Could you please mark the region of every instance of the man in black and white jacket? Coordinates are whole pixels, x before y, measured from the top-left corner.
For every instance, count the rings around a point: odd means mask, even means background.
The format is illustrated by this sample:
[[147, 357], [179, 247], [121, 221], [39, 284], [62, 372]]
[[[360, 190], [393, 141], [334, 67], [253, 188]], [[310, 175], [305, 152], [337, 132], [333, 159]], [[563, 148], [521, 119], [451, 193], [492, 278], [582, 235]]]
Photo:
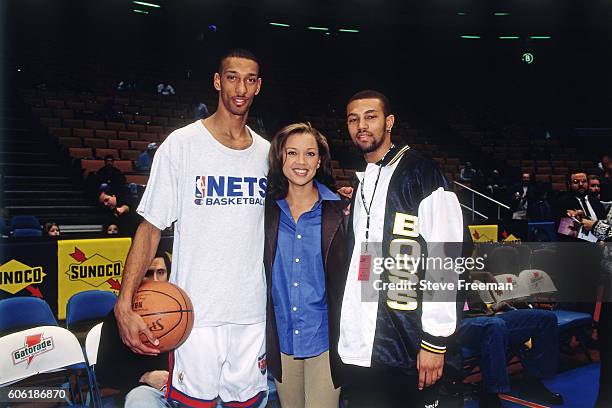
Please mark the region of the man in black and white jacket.
[[[463, 222], [459, 203], [454, 193], [448, 191], [448, 182], [435, 162], [423, 156], [408, 146], [394, 146], [391, 141], [391, 132], [395, 120], [386, 97], [377, 91], [366, 90], [355, 94], [349, 101], [347, 107], [347, 126], [353, 142], [362, 152], [367, 163], [365, 171], [356, 174], [360, 182], [354, 192], [349, 229], [349, 248], [352, 254], [343, 300], [340, 325], [339, 355], [347, 366], [347, 378], [351, 407], [393, 407], [408, 403], [415, 407], [442, 406], [435, 385], [442, 375], [449, 338], [454, 334], [457, 326], [457, 308], [454, 296], [446, 301], [423, 301], [423, 293], [417, 290], [378, 290], [374, 300], [364, 299], [364, 286], [372, 282], [371, 270], [364, 266], [372, 263], [372, 257], [363, 251], [365, 244], [382, 245], [382, 258], [393, 257], [405, 247], [419, 248], [420, 253], [412, 256], [432, 256], [430, 243], [461, 242], [463, 237]], [[426, 271], [421, 266], [411, 271], [386, 267], [380, 276], [382, 281], [393, 283], [424, 279]]]

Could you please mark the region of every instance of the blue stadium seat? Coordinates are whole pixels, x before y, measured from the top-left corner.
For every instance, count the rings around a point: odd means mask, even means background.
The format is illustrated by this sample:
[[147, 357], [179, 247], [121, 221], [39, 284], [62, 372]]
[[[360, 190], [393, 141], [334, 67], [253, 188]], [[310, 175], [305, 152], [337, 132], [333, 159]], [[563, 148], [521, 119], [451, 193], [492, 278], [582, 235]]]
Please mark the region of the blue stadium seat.
[[104, 318], [113, 308], [118, 297], [112, 292], [99, 290], [90, 290], [75, 294], [68, 301], [66, 313], [66, 325], [70, 330], [70, 326], [79, 322]]
[[28, 215], [18, 215], [11, 218], [10, 225], [12, 230], [19, 229], [41, 229], [41, 225], [39, 221], [36, 217]]
[[14, 297], [0, 300], [0, 331], [7, 331], [19, 328], [21, 329], [36, 326], [57, 326], [58, 324], [49, 306], [44, 300], [34, 297]]
[[36, 217], [27, 215], [18, 215], [12, 217], [10, 223], [11, 235], [15, 237], [31, 237], [42, 236], [42, 231], [41, 226], [39, 221]]
[[42, 233], [41, 229], [22, 228], [24, 229], [17, 229], [13, 230], [12, 235], [14, 237], [41, 237]]

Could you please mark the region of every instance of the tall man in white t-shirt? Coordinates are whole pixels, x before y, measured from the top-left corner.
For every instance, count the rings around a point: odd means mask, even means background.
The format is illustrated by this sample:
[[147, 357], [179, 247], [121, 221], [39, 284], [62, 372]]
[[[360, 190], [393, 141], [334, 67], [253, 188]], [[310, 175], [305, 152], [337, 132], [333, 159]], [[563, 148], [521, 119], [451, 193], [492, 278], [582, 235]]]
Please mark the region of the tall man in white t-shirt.
[[157, 341], [140, 317], [131, 310], [131, 300], [155, 252], [161, 231], [174, 223], [173, 271], [171, 282], [186, 290], [193, 303], [195, 311], [195, 326], [187, 341], [170, 355], [170, 373], [166, 398], [188, 406], [215, 407], [218, 399], [227, 406], [257, 407], [265, 397], [267, 387], [265, 357], [265, 281], [263, 267], [263, 218], [269, 143], [246, 126], [248, 112], [254, 98], [260, 91], [259, 65], [254, 55], [247, 50], [232, 50], [221, 59], [219, 70], [214, 76], [214, 88], [219, 91], [218, 108], [213, 115], [174, 131], [159, 148], [153, 162], [150, 179], [137, 211], [145, 219], [136, 232], [126, 263], [121, 291], [115, 312], [123, 341], [135, 352], [143, 354], [157, 354], [158, 350], [144, 345], [138, 335], [143, 332], [155, 345]]

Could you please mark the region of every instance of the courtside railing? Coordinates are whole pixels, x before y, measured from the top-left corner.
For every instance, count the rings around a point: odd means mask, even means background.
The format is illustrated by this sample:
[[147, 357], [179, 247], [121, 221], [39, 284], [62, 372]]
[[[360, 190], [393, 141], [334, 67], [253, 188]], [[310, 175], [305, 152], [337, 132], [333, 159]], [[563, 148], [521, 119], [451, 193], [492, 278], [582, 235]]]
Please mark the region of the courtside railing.
[[472, 213], [472, 220], [475, 220], [476, 215], [488, 220], [489, 217], [475, 209], [475, 196], [477, 195], [491, 202], [496, 205], [497, 211], [497, 220], [501, 219], [501, 209], [504, 208], [510, 210], [509, 206], [498, 201], [490, 197], [475, 190], [468, 186], [456, 181], [453, 181], [454, 184], [460, 188], [467, 190], [471, 193], [471, 207], [464, 204], [460, 203], [461, 207], [465, 208]]

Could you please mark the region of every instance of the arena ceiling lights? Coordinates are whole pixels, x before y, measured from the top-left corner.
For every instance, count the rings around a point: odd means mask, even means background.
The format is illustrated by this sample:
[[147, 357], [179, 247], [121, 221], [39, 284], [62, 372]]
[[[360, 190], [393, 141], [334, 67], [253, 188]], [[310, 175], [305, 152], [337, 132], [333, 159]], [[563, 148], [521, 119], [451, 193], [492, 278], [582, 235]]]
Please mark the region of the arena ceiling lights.
[[[157, 9], [161, 8], [161, 6], [157, 4], [139, 1], [135, 0], [131, 2], [136, 6], [141, 6], [145, 8], [147, 7], [153, 9]], [[142, 14], [147, 14], [151, 13], [149, 11], [145, 9], [140, 8], [139, 9], [135, 9], [131, 10], [135, 13]]]
[[[501, 40], [519, 40], [521, 36], [513, 35], [507, 35], [505, 36], [498, 36], [497, 38]], [[529, 36], [528, 38], [531, 40], [549, 40], [553, 37], [549, 36]], [[477, 35], [460, 35], [460, 38], [465, 39], [481, 39], [481, 36]]]
[[[327, 27], [313, 26], [308, 26], [307, 28], [308, 30], [317, 31], [322, 31], [326, 33], [324, 34], [329, 34], [330, 30], [331, 29]], [[337, 30], [338, 32], [351, 33], [359, 33], [360, 31], [361, 30], [350, 28], [341, 28]], [[287, 28], [291, 27], [289, 24], [276, 22], [269, 22], [268, 24], [272, 26], [277, 27]]]
[[133, 3], [139, 5], [147, 7], [156, 8], [161, 8], [161, 6], [157, 4], [145, 2], [137, 1], [133, 1]]

